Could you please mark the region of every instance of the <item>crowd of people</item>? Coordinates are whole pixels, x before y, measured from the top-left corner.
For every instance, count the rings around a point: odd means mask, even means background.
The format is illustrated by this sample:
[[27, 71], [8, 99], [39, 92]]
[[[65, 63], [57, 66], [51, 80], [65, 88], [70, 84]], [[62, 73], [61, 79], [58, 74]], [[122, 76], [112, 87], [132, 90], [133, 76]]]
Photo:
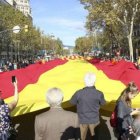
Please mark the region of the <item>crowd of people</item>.
[[[63, 94], [61, 90], [57, 88], [53, 88], [47, 91], [47, 101], [50, 106], [50, 110], [37, 116], [36, 115], [35, 124], [35, 140], [66, 140], [71, 139], [80, 140], [86, 140], [87, 137], [92, 140], [94, 139], [95, 131], [94, 131], [96, 127], [100, 124], [99, 113], [100, 106], [105, 105], [106, 103], [103, 93], [95, 88], [95, 86], [96, 76], [92, 73], [87, 73], [84, 80], [85, 82], [85, 86], [84, 88], [77, 91], [76, 92], [72, 97], [70, 101], [71, 104], [76, 106], [77, 108], [77, 114], [69, 111], [65, 111], [61, 106], [61, 104], [63, 100]], [[132, 82], [131, 81], [121, 94], [119, 98], [118, 98], [116, 102], [117, 124], [115, 131], [118, 140], [138, 140], [140, 137], [140, 109], [133, 109], [131, 106], [131, 100], [137, 96], [139, 92], [137, 86]], [[88, 131], [89, 129], [90, 134], [89, 136]], [[78, 129], [79, 127], [80, 131], [79, 133]]]
[[[92, 140], [94, 139], [95, 132], [95, 128], [100, 124], [99, 113], [100, 107], [106, 104], [105, 97], [104, 99], [104, 94], [95, 88], [96, 77], [94, 73], [87, 73], [84, 78], [85, 86], [84, 88], [77, 91], [75, 93], [71, 98], [70, 103], [77, 107], [77, 113], [72, 112], [64, 110], [61, 105], [64, 97], [61, 89], [57, 88], [52, 88], [47, 91], [46, 98], [47, 102], [50, 106], [50, 110], [36, 116], [35, 121], [35, 140], [67, 140], [71, 139], [76, 140], [86, 140], [86, 136]], [[131, 100], [136, 97], [139, 93], [138, 89], [134, 82], [130, 82], [126, 88], [122, 92], [120, 96], [117, 100], [115, 109], [117, 114], [117, 124], [115, 128], [118, 140], [138, 140], [140, 137], [140, 109], [133, 109], [131, 104]], [[0, 140], [16, 140], [17, 133], [12, 125], [10, 113], [15, 108], [19, 100], [18, 95], [17, 79], [13, 83], [15, 89], [14, 96], [14, 100], [10, 103], [5, 103], [3, 99], [0, 99]], [[91, 134], [88, 134], [88, 129]]]
[[3, 72], [10, 71], [18, 69], [27, 67], [29, 65], [35, 63], [31, 60], [24, 59], [20, 61], [8, 61], [1, 63], [0, 70], [0, 72]]
[[[3, 72], [10, 71], [22, 68], [24, 68], [30, 65], [30, 64], [41, 63], [51, 60], [55, 59], [56, 58], [62, 58], [59, 56], [55, 56], [53, 57], [46, 58], [44, 57], [40, 57], [33, 59], [24, 59], [20, 61], [4, 61], [1, 63], [0, 64], [0, 72]], [[104, 55], [94, 56], [96, 55], [90, 57], [92, 58], [92, 57], [96, 59], [94, 60], [98, 60], [98, 62], [110, 61], [112, 64], [116, 64], [120, 61], [123, 60], [131, 62], [130, 61], [130, 60], [128, 56], [112, 55], [114, 56]], [[135, 60], [134, 64], [137, 69], [140, 69], [140, 57], [138, 57], [136, 61]], [[86, 55], [85, 58], [86, 60]]]
[[21, 59], [17, 61], [15, 60], [11, 61], [13, 60], [9, 60], [3, 59], [5, 60], [0, 59], [0, 72], [3, 72], [10, 71], [18, 69], [25, 68], [30, 65], [33, 64], [39, 63], [41, 64], [49, 61], [52, 60], [59, 58], [61, 57], [58, 55], [54, 56], [50, 55], [51, 56], [38, 56], [33, 58], [27, 59]]

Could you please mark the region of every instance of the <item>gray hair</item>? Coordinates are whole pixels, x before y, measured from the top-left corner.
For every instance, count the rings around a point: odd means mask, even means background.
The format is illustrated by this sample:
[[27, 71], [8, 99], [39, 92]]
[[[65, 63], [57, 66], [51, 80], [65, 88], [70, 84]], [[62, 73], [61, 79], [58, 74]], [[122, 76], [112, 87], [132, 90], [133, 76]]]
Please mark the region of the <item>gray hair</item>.
[[48, 103], [51, 107], [56, 107], [61, 105], [63, 98], [63, 92], [58, 88], [52, 88], [48, 90], [46, 95], [46, 99]]
[[86, 73], [86, 74], [84, 78], [85, 86], [90, 87], [94, 85], [96, 80], [96, 75], [94, 73], [90, 72]]

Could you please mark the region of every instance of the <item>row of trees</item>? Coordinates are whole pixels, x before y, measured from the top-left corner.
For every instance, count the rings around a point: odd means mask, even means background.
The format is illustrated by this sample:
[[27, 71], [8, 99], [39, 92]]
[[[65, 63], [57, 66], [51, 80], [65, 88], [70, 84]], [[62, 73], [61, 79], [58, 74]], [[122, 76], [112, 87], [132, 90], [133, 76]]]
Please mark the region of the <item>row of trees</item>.
[[111, 45], [115, 44], [119, 47], [122, 47], [129, 50], [130, 58], [132, 61], [134, 60], [133, 43], [135, 41], [133, 35], [134, 26], [139, 24], [140, 14], [140, 8], [139, 10], [140, 4], [140, 0], [80, 0], [83, 5], [88, 12], [87, 20], [86, 25], [87, 30], [88, 28], [89, 33], [94, 33], [96, 29], [96, 31], [101, 35], [99, 35], [99, 39], [101, 39], [101, 45], [102, 45], [106, 48], [110, 48]]
[[[36, 55], [39, 50], [47, 50], [47, 52], [49, 52], [57, 54], [62, 54], [63, 49], [63, 45], [60, 39], [56, 39], [53, 37], [49, 35], [43, 35], [39, 28], [37, 28], [32, 24], [32, 20], [31, 17], [27, 17], [23, 15], [20, 11], [10, 6], [0, 4], [0, 53], [3, 51], [6, 51], [8, 59], [10, 59], [9, 52], [12, 50], [16, 52], [17, 51], [21, 53], [26, 55], [29, 54]], [[21, 31], [17, 34], [13, 34], [12, 30], [15, 25], [17, 25], [21, 27]], [[28, 25], [28, 32], [25, 32], [24, 27], [26, 25]]]
[[94, 41], [93, 43], [93, 39], [92, 36], [88, 36], [86, 37], [80, 37], [76, 39], [75, 44], [75, 51], [80, 54], [80, 53], [83, 54], [86, 52], [91, 52], [93, 45]]

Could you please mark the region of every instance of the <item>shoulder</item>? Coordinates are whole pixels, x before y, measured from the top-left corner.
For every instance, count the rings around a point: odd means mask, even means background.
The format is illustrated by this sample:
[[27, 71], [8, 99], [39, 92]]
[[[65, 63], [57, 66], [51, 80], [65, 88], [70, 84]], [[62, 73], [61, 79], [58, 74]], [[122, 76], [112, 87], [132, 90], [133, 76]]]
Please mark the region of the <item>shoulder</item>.
[[36, 120], [40, 120], [45, 117], [49, 114], [49, 111], [47, 111], [45, 112], [40, 114], [36, 116]]
[[4, 105], [0, 105], [0, 115], [5, 116], [10, 116], [10, 111], [8, 105], [9, 104], [2, 104]]
[[81, 90], [78, 90], [74, 93], [77, 94], [81, 94], [79, 93], [83, 92], [84, 89], [79, 89]]
[[99, 90], [96, 89], [97, 93], [101, 95], [103, 94], [103, 92]]
[[70, 116], [72, 116], [76, 117], [77, 115], [78, 114], [70, 111], [63, 110], [62, 112]]
[[64, 117], [62, 118], [69, 118], [70, 120], [74, 120], [73, 121], [78, 119], [78, 117], [77, 113], [72, 112], [70, 111], [66, 111], [64, 110], [61, 115], [62, 116]]
[[124, 104], [122, 100], [118, 100], [116, 104], [118, 105], [116, 106], [124, 106]]
[[102, 91], [95, 89], [97, 94], [99, 95], [99, 97], [103, 96], [104, 95]]
[[74, 94], [73, 96], [75, 99], [78, 95], [79, 97], [79, 93], [80, 95], [83, 91], [83, 89], [79, 89], [81, 90], [77, 90]]
[[0, 108], [3, 109], [9, 109], [8, 104], [2, 104], [4, 105], [0, 105]]
[[117, 109], [120, 110], [124, 110], [126, 107], [123, 101], [119, 100], [118, 100], [116, 104]]

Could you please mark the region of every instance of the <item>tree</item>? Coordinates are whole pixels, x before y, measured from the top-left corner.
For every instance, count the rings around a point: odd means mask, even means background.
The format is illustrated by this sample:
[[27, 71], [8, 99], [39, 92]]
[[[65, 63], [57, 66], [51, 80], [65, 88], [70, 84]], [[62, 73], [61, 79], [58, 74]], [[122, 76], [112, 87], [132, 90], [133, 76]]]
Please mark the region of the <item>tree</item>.
[[[2, 39], [4, 43], [3, 45], [2, 41], [1, 42], [1, 48], [4, 47], [5, 47], [6, 45], [7, 51], [7, 56], [9, 53], [10, 45], [13, 44], [13, 49], [21, 52], [25, 52], [26, 54], [30, 52], [30, 54], [35, 54], [32, 52], [36, 52], [33, 50], [38, 49], [40, 49], [41, 38], [41, 34], [40, 30], [33, 26], [31, 19], [23, 15], [23, 13], [18, 10], [13, 8], [13, 7], [5, 5], [0, 5], [0, 31], [6, 31], [2, 33], [1, 34], [0, 39], [1, 41]], [[21, 29], [19, 33], [18, 34], [14, 34], [12, 31], [12, 29], [15, 25], [19, 25]], [[28, 28], [28, 32], [25, 32], [25, 28], [24, 30], [25, 25], [28, 25], [29, 29]], [[9, 56], [8, 57], [9, 59]]]
[[75, 50], [76, 52], [84, 54], [86, 52], [91, 52], [93, 45], [93, 38], [91, 37], [80, 37], [76, 39], [75, 44]]
[[[33, 57], [33, 55], [36, 55], [39, 50], [46, 50], [50, 53], [53, 47], [55, 53], [60, 54], [62, 54], [63, 46], [63, 44], [61, 40], [59, 39], [54, 39], [50, 36], [48, 35], [44, 35], [41, 30], [33, 25], [32, 20], [24, 15], [23, 14], [23, 13], [18, 10], [13, 8], [13, 7], [5, 5], [0, 5], [0, 31], [5, 31], [1, 34], [0, 35], [0, 50], [4, 49], [6, 51], [7, 49], [7, 55], [9, 60], [9, 52], [11, 48], [9, 47], [13, 46], [13, 51], [16, 51], [22, 55], [29, 57]], [[21, 29], [19, 33], [18, 34], [14, 34], [12, 31], [12, 30], [15, 25], [21, 26], [20, 27]], [[28, 32], [25, 32], [25, 25], [28, 25]]]
[[58, 37], [55, 41], [55, 53], [61, 55], [62, 55], [63, 51], [63, 43], [62, 42]]
[[127, 37], [129, 48], [131, 62], [132, 61], [134, 60], [133, 55], [133, 45], [132, 41], [133, 27], [136, 22], [137, 18], [137, 14], [138, 16], [140, 14], [140, 10], [138, 10], [138, 8], [140, 5], [140, 0], [99, 0], [81, 0], [82, 4], [84, 4], [86, 9], [88, 10], [89, 14], [87, 18], [87, 28], [92, 30], [92, 28], [97, 27], [101, 27], [105, 28], [109, 27], [114, 33], [114, 36], [119, 40], [118, 36], [122, 36], [122, 31], [124, 36], [126, 39]]

